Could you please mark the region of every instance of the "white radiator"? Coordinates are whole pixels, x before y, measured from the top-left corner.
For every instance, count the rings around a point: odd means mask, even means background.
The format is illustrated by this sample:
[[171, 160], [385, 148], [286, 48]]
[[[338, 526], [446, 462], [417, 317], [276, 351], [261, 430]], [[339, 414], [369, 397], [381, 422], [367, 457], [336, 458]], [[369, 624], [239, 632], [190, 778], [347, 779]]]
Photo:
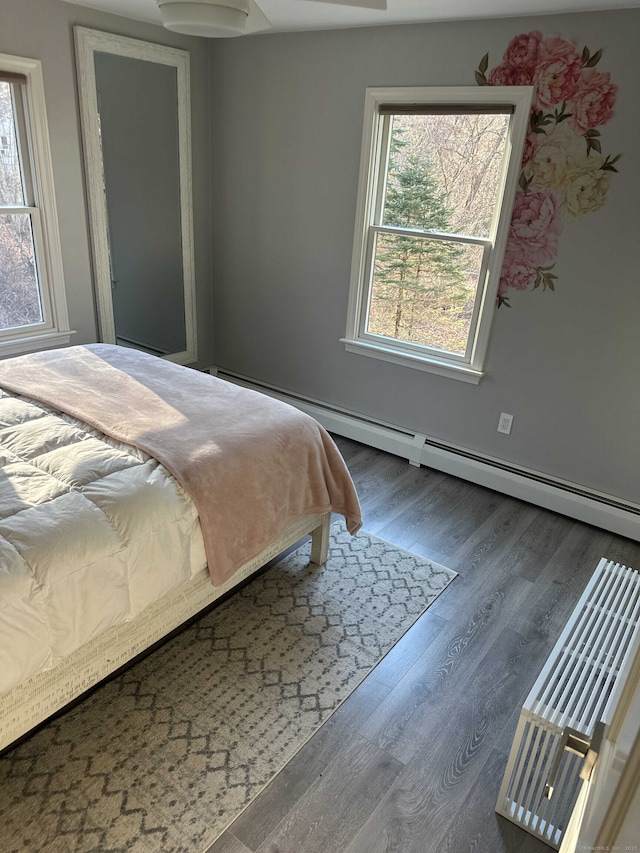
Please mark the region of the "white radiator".
[[640, 640], [640, 574], [632, 569], [602, 558], [523, 706], [495, 810], [554, 848], [559, 849], [569, 833], [575, 829], [576, 814], [581, 808], [599, 748], [599, 744], [622, 696], [627, 675], [636, 656]]

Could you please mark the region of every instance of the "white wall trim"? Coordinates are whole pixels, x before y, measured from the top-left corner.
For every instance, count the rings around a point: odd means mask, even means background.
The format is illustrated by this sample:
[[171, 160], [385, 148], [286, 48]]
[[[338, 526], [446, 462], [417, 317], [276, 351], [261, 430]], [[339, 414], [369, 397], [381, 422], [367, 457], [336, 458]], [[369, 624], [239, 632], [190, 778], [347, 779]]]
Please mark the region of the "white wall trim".
[[72, 330], [64, 332], [47, 332], [30, 336], [26, 335], [22, 338], [18, 338], [0, 343], [0, 358], [22, 354], [39, 350], [59, 347], [69, 345], [71, 336], [76, 333]]
[[[356, 413], [281, 389], [220, 368], [210, 367], [209, 372], [235, 384], [261, 392], [290, 404], [315, 418], [329, 431], [405, 458], [413, 464], [420, 464], [458, 477], [499, 492], [635, 540], [640, 542], [640, 506], [591, 489], [523, 467], [517, 466], [421, 435], [405, 430], [394, 425], [366, 418]], [[416, 447], [416, 443], [422, 445], [419, 453]]]
[[112, 294], [112, 279], [107, 206], [104, 185], [104, 175], [94, 53], [106, 53], [176, 68], [178, 133], [179, 198], [181, 222], [182, 254], [186, 347], [184, 351], [172, 354], [169, 360], [182, 364], [190, 364], [197, 361], [197, 323], [195, 293], [195, 267], [193, 225], [190, 65], [190, 54], [185, 50], [76, 26], [74, 30], [82, 136], [85, 164], [85, 173], [96, 296], [101, 340], [108, 343], [116, 343], [116, 333]]
[[425, 357], [412, 353], [381, 344], [376, 344], [361, 340], [350, 340], [346, 338], [341, 339], [347, 351], [412, 368], [440, 375], [478, 385], [484, 375], [483, 371], [475, 370], [467, 365], [448, 362], [431, 357]]

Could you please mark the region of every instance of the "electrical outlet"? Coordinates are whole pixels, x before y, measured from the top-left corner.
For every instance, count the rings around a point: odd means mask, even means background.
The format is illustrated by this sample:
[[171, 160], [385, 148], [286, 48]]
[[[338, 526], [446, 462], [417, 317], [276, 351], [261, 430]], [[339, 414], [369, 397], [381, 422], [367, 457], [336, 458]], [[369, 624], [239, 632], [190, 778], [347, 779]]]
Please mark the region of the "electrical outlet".
[[513, 420], [513, 415], [505, 413], [501, 413], [499, 419], [497, 430], [498, 432], [506, 434], [510, 434], [512, 426]]

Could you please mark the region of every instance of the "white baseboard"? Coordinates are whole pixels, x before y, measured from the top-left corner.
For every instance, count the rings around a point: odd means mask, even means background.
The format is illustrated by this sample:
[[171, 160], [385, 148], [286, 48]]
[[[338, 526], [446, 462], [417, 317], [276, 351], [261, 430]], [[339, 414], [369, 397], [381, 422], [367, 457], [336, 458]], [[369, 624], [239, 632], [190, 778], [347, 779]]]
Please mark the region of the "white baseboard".
[[253, 381], [249, 378], [216, 368], [209, 368], [211, 373], [234, 383], [263, 393], [288, 403], [310, 415], [331, 432], [407, 459], [412, 464], [430, 467], [519, 499], [640, 542], [640, 506], [538, 472], [513, 465], [432, 439], [425, 435], [409, 432], [393, 425], [364, 418], [356, 413], [326, 405], [319, 401], [293, 394], [283, 389]]

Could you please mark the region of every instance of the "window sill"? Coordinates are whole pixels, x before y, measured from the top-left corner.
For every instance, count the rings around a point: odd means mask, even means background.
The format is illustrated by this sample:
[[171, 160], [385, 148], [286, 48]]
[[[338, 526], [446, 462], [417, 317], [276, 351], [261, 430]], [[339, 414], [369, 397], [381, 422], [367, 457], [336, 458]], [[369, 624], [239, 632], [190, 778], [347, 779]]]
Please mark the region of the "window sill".
[[0, 358], [24, 354], [38, 350], [54, 348], [69, 345], [71, 337], [76, 331], [70, 330], [63, 332], [51, 332], [42, 334], [9, 339], [4, 341], [0, 341]]
[[361, 341], [349, 339], [341, 339], [347, 351], [416, 369], [478, 385], [485, 373], [472, 368], [467, 365], [460, 365], [433, 358], [415, 355], [390, 347], [386, 347]]

